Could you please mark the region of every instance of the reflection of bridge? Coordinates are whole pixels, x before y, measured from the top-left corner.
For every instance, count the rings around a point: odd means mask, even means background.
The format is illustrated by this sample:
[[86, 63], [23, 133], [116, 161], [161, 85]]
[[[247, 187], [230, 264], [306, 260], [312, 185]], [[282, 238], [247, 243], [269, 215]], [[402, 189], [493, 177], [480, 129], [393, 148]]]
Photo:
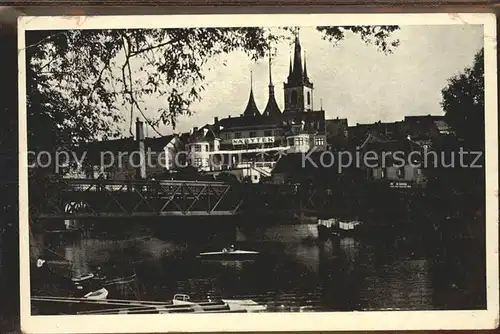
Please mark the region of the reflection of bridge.
[[30, 185], [30, 206], [32, 219], [47, 219], [51, 218], [66, 219], [89, 218], [133, 217], [192, 216], [212, 216], [235, 215], [240, 213], [285, 212], [323, 211], [331, 206], [331, 193], [324, 190], [306, 190], [290, 185], [254, 184], [231, 184], [220, 182], [186, 181], [165, 181], [155, 180], [131, 181], [74, 179], [67, 179]]

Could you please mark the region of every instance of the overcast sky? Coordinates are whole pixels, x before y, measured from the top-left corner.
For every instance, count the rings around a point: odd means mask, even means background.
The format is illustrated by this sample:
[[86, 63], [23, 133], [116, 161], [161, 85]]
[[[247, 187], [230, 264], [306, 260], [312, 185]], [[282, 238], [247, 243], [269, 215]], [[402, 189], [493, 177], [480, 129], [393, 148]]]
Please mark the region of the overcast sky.
[[[447, 79], [460, 72], [467, 66], [472, 65], [474, 56], [483, 45], [483, 26], [450, 25], [445, 26], [403, 26], [395, 34], [400, 40], [400, 45], [393, 54], [387, 55], [379, 51], [372, 45], [365, 45], [357, 36], [349, 35], [337, 46], [325, 41], [315, 29], [307, 27], [301, 28], [300, 35], [302, 50], [306, 52], [308, 74], [314, 85], [314, 108], [319, 110], [321, 102], [327, 118], [347, 118], [350, 125], [380, 121], [387, 122], [400, 120], [407, 115], [443, 114], [440, 104], [442, 88], [446, 86]], [[253, 89], [256, 102], [261, 112], [266, 106], [268, 95], [268, 58], [254, 62], [242, 53], [234, 53], [213, 59], [209, 65], [211, 69], [206, 74], [206, 89], [202, 94], [202, 101], [193, 105], [194, 116], [179, 119], [175, 132], [181, 132], [213, 122], [214, 117], [238, 116], [242, 113], [248, 100], [250, 85], [250, 71], [253, 70]], [[272, 72], [278, 105], [283, 109], [283, 83], [286, 79], [292, 46], [285, 42], [279, 45], [277, 55], [273, 61]], [[152, 101], [147, 109], [152, 110], [161, 105], [162, 101]], [[161, 126], [160, 133], [167, 134], [174, 132], [171, 127]], [[150, 128], [148, 134], [155, 135]]]

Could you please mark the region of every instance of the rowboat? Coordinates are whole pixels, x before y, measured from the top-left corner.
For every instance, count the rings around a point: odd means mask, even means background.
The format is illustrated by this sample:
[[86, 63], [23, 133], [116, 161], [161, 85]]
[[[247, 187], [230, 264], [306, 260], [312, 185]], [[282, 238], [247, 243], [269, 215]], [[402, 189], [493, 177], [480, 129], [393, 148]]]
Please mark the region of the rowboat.
[[262, 312], [267, 310], [267, 306], [259, 304], [253, 300], [247, 299], [240, 300], [232, 299], [225, 299], [213, 300], [209, 298], [207, 301], [201, 302], [195, 302], [191, 301], [189, 295], [183, 294], [175, 294], [171, 304], [178, 306], [188, 306], [194, 309], [195, 312], [206, 312], [211, 304], [223, 303], [229, 312]]
[[95, 275], [92, 273], [88, 273], [84, 274], [78, 275], [72, 278], [71, 280], [76, 283], [80, 283], [91, 279], [94, 278]]
[[84, 298], [89, 299], [97, 300], [101, 300], [106, 299], [109, 293], [107, 289], [103, 288], [100, 289], [89, 293], [88, 292], [85, 296], [84, 294]]
[[208, 252], [200, 253], [198, 257], [203, 259], [212, 260], [228, 261], [229, 260], [247, 260], [254, 259], [259, 253], [259, 252], [247, 250], [236, 250], [233, 248], [226, 249], [225, 247], [222, 251], [216, 252]]

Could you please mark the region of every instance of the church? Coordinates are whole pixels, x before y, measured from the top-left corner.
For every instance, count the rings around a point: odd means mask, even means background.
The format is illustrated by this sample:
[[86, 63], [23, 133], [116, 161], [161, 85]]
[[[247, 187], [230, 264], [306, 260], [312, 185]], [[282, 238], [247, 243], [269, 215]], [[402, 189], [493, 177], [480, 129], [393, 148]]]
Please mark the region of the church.
[[[294, 57], [290, 61], [288, 78], [284, 84], [284, 110], [280, 109], [275, 98], [275, 88], [272, 78], [271, 58], [269, 61], [269, 72], [268, 101], [263, 111], [259, 110], [254, 98], [252, 81], [247, 105], [240, 117], [230, 117], [222, 119], [214, 118], [214, 126], [217, 130], [219, 145], [214, 146], [220, 149], [212, 154], [221, 157], [223, 163], [221, 169], [229, 169], [250, 168], [255, 169], [262, 175], [269, 176], [279, 157], [285, 154], [307, 152], [313, 149], [320, 151], [326, 150], [325, 119], [325, 113], [323, 109], [314, 110], [314, 86], [308, 75], [306, 60], [302, 58], [302, 52], [299, 37], [296, 35], [294, 45]], [[207, 168], [204, 170], [213, 170], [213, 168]]]

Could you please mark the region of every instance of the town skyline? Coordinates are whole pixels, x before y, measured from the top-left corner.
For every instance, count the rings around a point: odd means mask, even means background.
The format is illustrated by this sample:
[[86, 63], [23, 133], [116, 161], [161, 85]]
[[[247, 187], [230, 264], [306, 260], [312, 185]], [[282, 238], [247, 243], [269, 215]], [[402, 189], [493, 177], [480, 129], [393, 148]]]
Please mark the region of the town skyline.
[[[448, 79], [472, 65], [474, 56], [483, 46], [482, 26], [403, 26], [392, 35], [401, 41], [393, 54], [385, 54], [377, 49], [375, 45], [367, 45], [356, 36], [349, 34], [335, 46], [323, 39], [314, 27], [301, 27], [300, 32], [303, 59], [307, 61], [309, 76], [314, 85], [313, 101], [315, 111], [323, 107], [327, 119], [347, 117], [349, 125], [373, 123], [378, 121], [391, 122], [402, 120], [404, 116], [427, 115], [444, 115], [441, 106], [441, 91], [446, 85]], [[156, 128], [164, 135], [189, 131], [193, 128], [212, 123], [214, 118], [239, 117], [248, 102], [251, 83], [256, 103], [261, 113], [267, 103], [269, 79], [269, 59], [265, 57], [254, 62], [242, 52], [234, 52], [216, 57], [207, 63], [205, 86], [200, 102], [195, 102], [191, 109], [194, 113], [190, 116], [179, 116], [175, 130], [169, 125], [161, 125]], [[283, 83], [286, 79], [292, 50], [289, 40], [278, 44], [272, 64], [272, 78], [278, 105], [283, 111]], [[146, 100], [145, 114], [151, 119], [158, 117], [155, 113], [163, 104], [160, 100]], [[159, 135], [147, 125], [146, 134], [150, 136]], [[122, 134], [126, 136], [129, 131], [124, 121]], [[337, 59], [330, 62], [329, 57]], [[374, 79], [379, 83], [373, 84]], [[355, 67], [348, 65], [355, 63]]]

